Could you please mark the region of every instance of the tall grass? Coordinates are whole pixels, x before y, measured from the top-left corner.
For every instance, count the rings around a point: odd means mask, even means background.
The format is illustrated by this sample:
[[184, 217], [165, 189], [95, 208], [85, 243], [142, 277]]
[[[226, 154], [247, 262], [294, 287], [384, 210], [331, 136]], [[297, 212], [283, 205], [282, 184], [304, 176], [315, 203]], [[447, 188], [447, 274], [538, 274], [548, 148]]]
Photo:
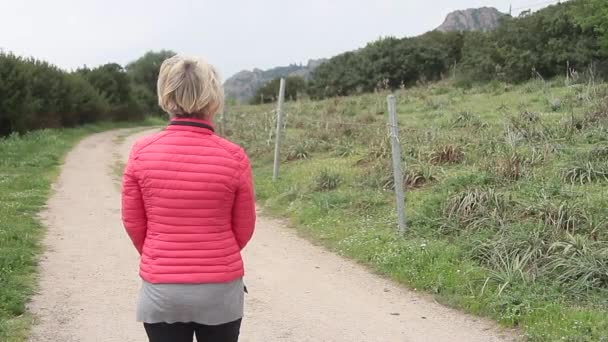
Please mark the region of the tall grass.
[[[447, 82], [403, 90], [397, 93], [401, 144], [410, 231], [403, 239], [396, 235], [391, 157], [384, 112], [386, 92], [349, 97], [340, 97], [317, 102], [305, 100], [285, 105], [290, 114], [286, 132], [289, 141], [282, 156], [286, 161], [279, 183], [271, 183], [271, 150], [260, 153], [267, 143], [248, 134], [251, 129], [240, 121], [230, 122], [234, 133], [231, 137], [257, 155], [253, 158], [258, 196], [271, 210], [293, 217], [302, 232], [328, 246], [410, 286], [434, 293], [439, 300], [474, 313], [491, 316], [505, 325], [519, 327], [529, 339], [539, 341], [598, 341], [608, 335], [608, 310], [605, 251], [608, 234], [608, 198], [606, 194], [608, 116], [606, 112], [605, 84], [566, 87], [558, 81], [535, 81], [519, 86], [494, 85], [460, 89]], [[248, 124], [261, 122], [272, 105], [234, 108], [250, 117]]]

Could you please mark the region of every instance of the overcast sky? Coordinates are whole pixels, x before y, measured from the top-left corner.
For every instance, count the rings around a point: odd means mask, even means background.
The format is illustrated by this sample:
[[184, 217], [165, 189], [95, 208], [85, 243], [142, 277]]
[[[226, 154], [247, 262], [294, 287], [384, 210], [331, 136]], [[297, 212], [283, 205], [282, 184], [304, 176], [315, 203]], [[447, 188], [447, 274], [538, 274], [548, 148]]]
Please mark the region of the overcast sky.
[[266, 0], [262, 1], [240, 0], [93, 0], [0, 0], [0, 48], [17, 54], [44, 59], [65, 69], [72, 69], [83, 65], [94, 66], [114, 61], [123, 65], [139, 57], [149, 50], [170, 49], [183, 54], [203, 55], [220, 70], [224, 78], [244, 69], [266, 68], [293, 63], [304, 63], [311, 58], [328, 57], [363, 46], [368, 42], [384, 36], [414, 36], [433, 29], [441, 24], [449, 11], [490, 5], [506, 13], [511, 3], [517, 13], [523, 8], [537, 9], [558, 0], [288, 0]]

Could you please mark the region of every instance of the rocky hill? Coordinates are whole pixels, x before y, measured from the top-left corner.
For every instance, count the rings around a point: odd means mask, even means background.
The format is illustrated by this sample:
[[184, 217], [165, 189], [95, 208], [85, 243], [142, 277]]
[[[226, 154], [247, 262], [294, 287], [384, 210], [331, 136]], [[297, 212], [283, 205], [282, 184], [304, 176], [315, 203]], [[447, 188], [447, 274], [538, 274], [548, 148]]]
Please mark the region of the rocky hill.
[[[224, 86], [227, 98], [232, 98], [242, 103], [248, 101], [255, 93], [255, 92], [261, 85], [278, 77], [299, 76], [306, 78], [310, 77], [313, 70], [328, 59], [320, 59], [318, 60], [311, 60], [305, 65], [292, 65], [264, 70], [258, 69], [241, 71], [226, 80]], [[455, 11], [449, 14], [442, 25], [436, 29], [440, 31], [491, 31], [498, 27], [500, 17], [505, 15], [495, 8], [489, 7]]]
[[325, 59], [320, 59], [316, 60], [309, 60], [306, 65], [297, 65], [293, 64], [288, 66], [272, 68], [267, 70], [255, 69], [252, 71], [246, 70], [239, 72], [226, 80], [224, 86], [226, 97], [235, 99], [239, 102], [245, 102], [249, 100], [260, 86], [267, 82], [279, 77], [299, 76], [304, 78], [308, 78], [314, 69], [327, 60]]
[[479, 8], [462, 10], [451, 12], [446, 18], [443, 24], [436, 29], [439, 31], [447, 32], [456, 31], [483, 31], [485, 32], [495, 30], [498, 26], [500, 17], [504, 16], [505, 14], [492, 7], [483, 7]]

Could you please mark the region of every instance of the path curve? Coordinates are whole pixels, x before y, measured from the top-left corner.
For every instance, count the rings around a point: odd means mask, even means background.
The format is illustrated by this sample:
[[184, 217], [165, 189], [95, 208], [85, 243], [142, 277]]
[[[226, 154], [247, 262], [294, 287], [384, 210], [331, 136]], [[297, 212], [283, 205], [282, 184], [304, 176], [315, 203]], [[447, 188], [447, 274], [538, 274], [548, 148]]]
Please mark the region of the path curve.
[[[376, 342], [435, 341], [465, 341], [469, 342], [512, 341], [514, 337], [485, 320], [462, 314], [370, 273], [363, 267], [324, 250], [299, 237], [281, 221], [260, 216], [254, 239], [245, 252], [247, 275], [245, 280], [249, 288], [241, 342], [304, 341], [371, 341]], [[138, 258], [121, 225], [119, 193], [113, 170], [117, 156], [125, 159], [135, 139], [152, 131], [132, 135], [119, 144], [116, 140], [130, 131], [116, 130], [92, 135], [81, 142], [68, 154], [46, 211], [41, 215], [48, 229], [44, 243], [46, 250], [40, 263], [39, 290], [29, 307], [35, 321], [30, 341], [125, 342], [146, 341], [142, 326], [133, 320], [140, 280], [137, 275]]]

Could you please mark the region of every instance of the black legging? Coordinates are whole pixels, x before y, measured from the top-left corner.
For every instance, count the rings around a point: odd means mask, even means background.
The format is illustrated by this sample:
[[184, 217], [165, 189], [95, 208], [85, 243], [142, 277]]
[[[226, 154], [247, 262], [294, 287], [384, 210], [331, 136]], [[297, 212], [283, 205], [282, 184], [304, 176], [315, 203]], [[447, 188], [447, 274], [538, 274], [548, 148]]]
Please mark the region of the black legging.
[[236, 321], [216, 326], [205, 325], [194, 323], [173, 323], [175, 324], [159, 323], [153, 324], [143, 323], [150, 342], [192, 342], [195, 334], [198, 342], [237, 342], [240, 333], [241, 319]]

